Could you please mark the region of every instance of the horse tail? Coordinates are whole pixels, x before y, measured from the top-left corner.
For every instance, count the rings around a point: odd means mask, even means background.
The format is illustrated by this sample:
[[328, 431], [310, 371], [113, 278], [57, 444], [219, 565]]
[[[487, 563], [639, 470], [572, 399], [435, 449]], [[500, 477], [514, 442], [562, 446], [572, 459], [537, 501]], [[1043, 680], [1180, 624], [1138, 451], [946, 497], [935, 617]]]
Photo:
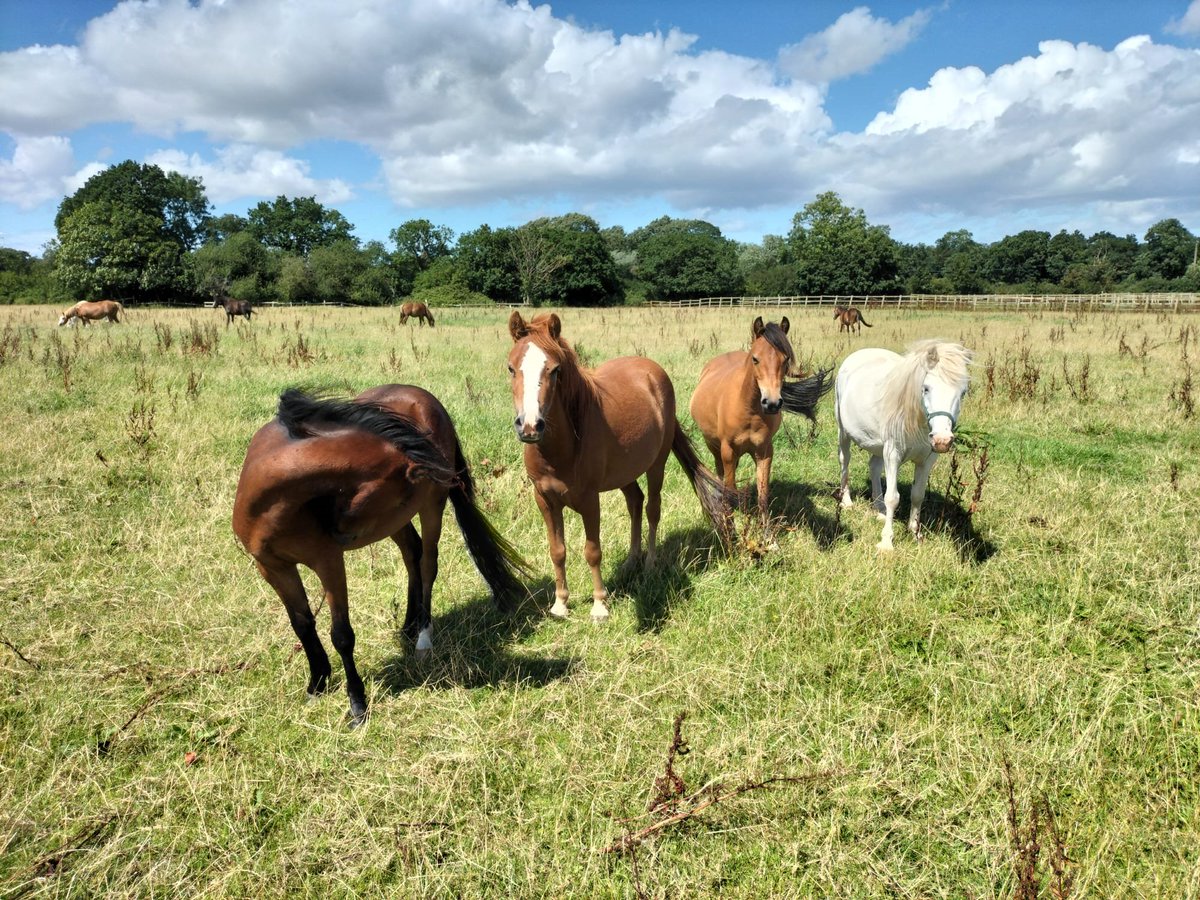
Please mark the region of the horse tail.
[[858, 318], [861, 323], [867, 327], [874, 327], [866, 321], [861, 311], [858, 311]]
[[456, 436], [454, 465], [457, 475], [456, 484], [450, 489], [449, 496], [457, 522], [472, 561], [492, 592], [493, 600], [502, 611], [510, 612], [521, 589], [518, 574], [529, 573], [529, 565], [510, 542], [501, 535], [483, 514], [476, 504], [474, 481]]
[[832, 370], [824, 369], [805, 379], [794, 381], [784, 381], [781, 390], [783, 409], [789, 412], [806, 416], [811, 420], [815, 421], [816, 408], [821, 398], [833, 388]]
[[120, 322], [120, 317], [125, 314], [125, 309], [120, 301], [115, 301], [117, 314], [114, 320]]
[[433, 327], [436, 325], [435, 320], [431, 310], [427, 308], [426, 313], [430, 326]]
[[723, 541], [728, 538], [728, 518], [730, 510], [736, 505], [737, 494], [729, 490], [717, 476], [701, 462], [691, 441], [677, 418], [671, 449], [696, 493], [703, 509]]

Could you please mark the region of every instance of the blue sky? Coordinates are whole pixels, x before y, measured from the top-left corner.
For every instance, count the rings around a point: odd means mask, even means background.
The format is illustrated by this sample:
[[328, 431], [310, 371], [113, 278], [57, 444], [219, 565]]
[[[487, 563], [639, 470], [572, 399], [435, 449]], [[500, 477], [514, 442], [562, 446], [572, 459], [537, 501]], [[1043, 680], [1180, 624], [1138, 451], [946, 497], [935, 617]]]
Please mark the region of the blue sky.
[[361, 239], [387, 240], [389, 229], [419, 216], [462, 232], [576, 210], [631, 230], [661, 215], [705, 218], [739, 241], [788, 232], [793, 215], [822, 190], [834, 190], [903, 242], [928, 241], [963, 227], [985, 242], [1028, 228], [1135, 233], [1169, 216], [1200, 232], [1200, 0], [879, 3], [577, 0], [540, 5], [489, 0], [126, 0], [2, 0], [0, 12], [0, 244], [38, 253], [51, 237], [57, 204], [96, 171], [128, 158], [201, 177], [216, 213], [244, 213], [259, 200], [310, 195], [347, 216]]

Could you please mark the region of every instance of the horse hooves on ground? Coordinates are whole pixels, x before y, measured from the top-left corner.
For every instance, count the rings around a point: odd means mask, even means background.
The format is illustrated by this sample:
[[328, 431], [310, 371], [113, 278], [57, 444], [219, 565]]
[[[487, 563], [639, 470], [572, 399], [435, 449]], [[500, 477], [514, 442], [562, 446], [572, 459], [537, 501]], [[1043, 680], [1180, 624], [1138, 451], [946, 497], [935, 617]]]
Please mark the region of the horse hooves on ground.
[[364, 724], [368, 717], [365, 708], [361, 713], [355, 714], [353, 712], [348, 715], [348, 728], [351, 730], [355, 730]]
[[562, 619], [568, 618], [569, 614], [569, 610], [566, 604], [561, 602], [557, 602], [549, 609], [549, 615], [555, 618]]

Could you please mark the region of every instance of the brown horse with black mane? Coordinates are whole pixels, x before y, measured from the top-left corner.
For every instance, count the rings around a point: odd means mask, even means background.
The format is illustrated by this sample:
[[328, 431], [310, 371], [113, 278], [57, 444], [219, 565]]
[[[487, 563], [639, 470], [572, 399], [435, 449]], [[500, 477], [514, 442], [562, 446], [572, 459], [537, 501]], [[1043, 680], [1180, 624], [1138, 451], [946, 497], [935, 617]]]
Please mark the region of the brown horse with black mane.
[[400, 324], [405, 324], [410, 317], [414, 317], [418, 319], [423, 328], [427, 319], [430, 326], [434, 327], [436, 323], [433, 316], [428, 307], [424, 302], [416, 301], [409, 301], [401, 305], [401, 313]]
[[865, 325], [869, 328], [874, 326], [867, 322], [858, 308], [853, 306], [847, 307], [835, 304], [834, 316], [839, 322], [839, 333], [844, 330], [848, 332], [856, 331], [861, 334], [861, 326]]
[[779, 323], [765, 323], [760, 315], [753, 321], [750, 351], [733, 351], [714, 358], [704, 368], [690, 402], [690, 412], [700, 429], [713, 458], [717, 474], [723, 477], [726, 489], [731, 492], [736, 489], [736, 469], [741, 457], [749, 453], [755, 461], [759, 512], [765, 526], [768, 521], [768, 494], [773, 455], [773, 437], [781, 426], [783, 410], [813, 418], [818, 401], [833, 386], [826, 370], [801, 381], [784, 381], [795, 369], [795, 354], [787, 335], [791, 324], [785, 316]]
[[237, 316], [243, 316], [249, 323], [253, 310], [249, 301], [235, 299], [227, 296], [218, 299], [215, 301], [217, 305], [224, 309], [227, 315], [227, 327], [232, 323]]
[[62, 312], [58, 326], [64, 325], [75, 318], [86, 327], [93, 321], [105, 319], [113, 323], [119, 323], [119, 314], [124, 312], [123, 306], [120, 302], [112, 300], [101, 300], [97, 301], [81, 301]]
[[[552, 616], [567, 617], [569, 594], [566, 580], [563, 508], [570, 507], [582, 516], [585, 534], [585, 555], [593, 580], [592, 619], [599, 621], [608, 618], [607, 593], [601, 577], [600, 492], [621, 489], [631, 518], [630, 564], [640, 560], [643, 501], [649, 526], [645, 562], [653, 565], [666, 460], [674, 452], [714, 526], [723, 534], [727, 503], [721, 483], [701, 463], [676, 417], [675, 393], [669, 377], [657, 363], [639, 356], [609, 360], [593, 370], [584, 368], [572, 347], [561, 337], [561, 322], [557, 314], [542, 314], [527, 322], [514, 310], [508, 324], [514, 344], [508, 358], [516, 416], [513, 427], [524, 446], [524, 463], [534, 488], [535, 499], [545, 521], [556, 582]], [[648, 498], [637, 484], [639, 476], [646, 474]]]
[[365, 690], [353, 659], [355, 637], [349, 621], [344, 553], [389, 538], [398, 545], [408, 574], [407, 607], [404, 630], [419, 657], [431, 648], [431, 594], [438, 571], [438, 547], [445, 504], [451, 502], [468, 551], [501, 609], [507, 609], [520, 589], [516, 575], [527, 566], [511, 545], [499, 535], [476, 506], [473, 480], [449, 414], [433, 394], [412, 385], [385, 385], [368, 390], [352, 400], [321, 398], [291, 388], [280, 396], [277, 417], [254, 434], [247, 451], [234, 502], [232, 524], [237, 538], [255, 561], [261, 575], [279, 595], [310, 664], [309, 696], [326, 689], [331, 670], [297, 566], [313, 569], [321, 583], [331, 619], [331, 639], [344, 664], [352, 725], [360, 724], [366, 713]]

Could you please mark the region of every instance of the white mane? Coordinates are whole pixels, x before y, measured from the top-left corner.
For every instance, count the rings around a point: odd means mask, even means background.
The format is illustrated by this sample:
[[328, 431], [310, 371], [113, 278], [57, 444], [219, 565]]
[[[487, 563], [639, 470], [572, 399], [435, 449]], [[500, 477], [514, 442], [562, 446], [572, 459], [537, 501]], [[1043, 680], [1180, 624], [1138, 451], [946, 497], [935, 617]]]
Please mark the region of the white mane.
[[912, 344], [907, 352], [883, 381], [881, 399], [884, 412], [884, 435], [904, 446], [910, 446], [921, 438], [926, 426], [925, 412], [922, 401], [922, 385], [927, 374], [932, 373], [947, 383], [965, 387], [969, 380], [968, 367], [972, 360], [972, 353], [960, 344], [934, 339], [925, 339]]

